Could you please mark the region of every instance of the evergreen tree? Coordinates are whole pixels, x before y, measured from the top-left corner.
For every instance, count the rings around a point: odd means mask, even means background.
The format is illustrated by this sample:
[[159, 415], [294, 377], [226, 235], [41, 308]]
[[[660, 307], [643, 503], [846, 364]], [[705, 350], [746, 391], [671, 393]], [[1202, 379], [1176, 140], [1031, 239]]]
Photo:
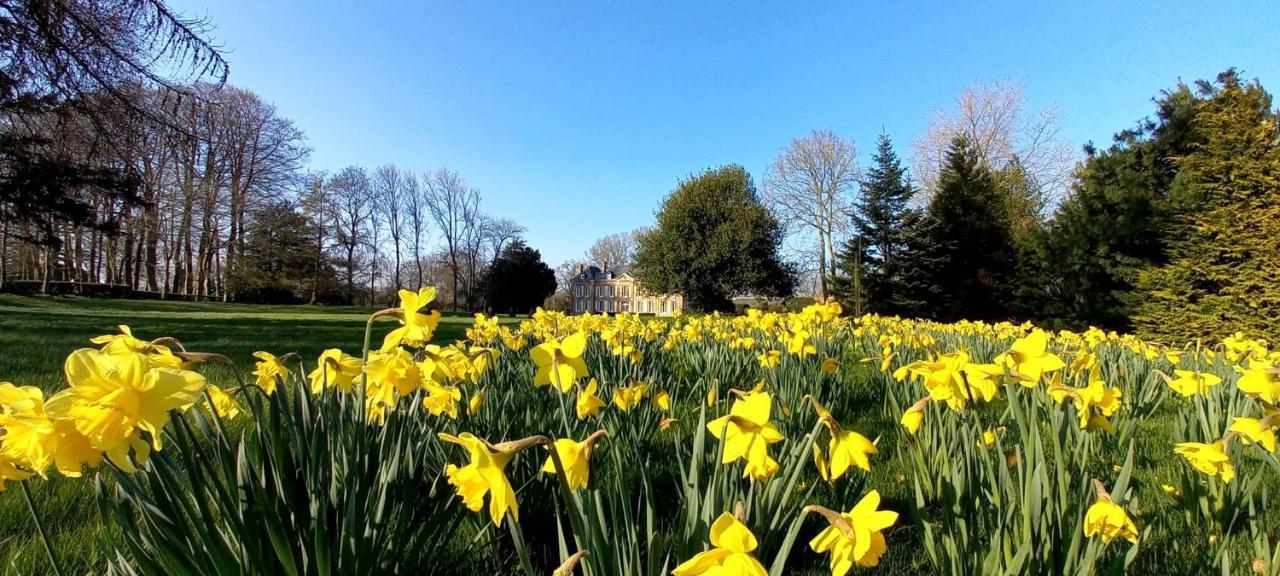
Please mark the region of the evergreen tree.
[[1140, 270], [1163, 261], [1164, 245], [1161, 237], [1166, 218], [1166, 200], [1179, 172], [1173, 159], [1186, 156], [1199, 139], [1192, 125], [1198, 98], [1184, 85], [1159, 97], [1155, 117], [1115, 135], [1113, 145], [1102, 151], [1086, 145], [1086, 156], [1069, 196], [1060, 204], [1046, 232], [1035, 247], [1037, 267], [1042, 275], [1037, 282], [1043, 288], [1037, 302], [1027, 302], [1037, 320], [1079, 330], [1091, 325], [1122, 331], [1129, 330], [1133, 286]]
[[1017, 253], [1011, 237], [1008, 217], [992, 173], [981, 161], [966, 139], [958, 137], [953, 142], [939, 177], [939, 188], [928, 208], [930, 241], [937, 252], [937, 265], [933, 282], [940, 287], [936, 308], [930, 316], [947, 321], [963, 319], [992, 320], [1006, 318], [1008, 313], [1007, 299], [1010, 293], [1011, 273]]
[[872, 167], [868, 169], [861, 183], [860, 194], [853, 220], [855, 234], [845, 244], [839, 258], [840, 275], [835, 278], [835, 293], [846, 310], [890, 314], [900, 313], [892, 304], [902, 285], [902, 255], [907, 241], [904, 224], [910, 210], [908, 206], [914, 194], [910, 180], [895, 151], [887, 134], [882, 134], [879, 139]]
[[541, 260], [540, 252], [526, 245], [523, 240], [517, 239], [507, 246], [490, 267], [484, 278], [486, 299], [490, 308], [498, 313], [530, 313], [556, 291], [556, 280], [554, 271]]
[[902, 317], [923, 318], [934, 316], [941, 297], [942, 289], [938, 282], [938, 271], [945, 256], [939, 243], [934, 222], [927, 213], [919, 210], [908, 210], [904, 216], [902, 227], [903, 245], [898, 260], [896, 285], [888, 303], [888, 308]]
[[338, 288], [336, 273], [322, 252], [317, 238], [318, 232], [309, 220], [292, 205], [282, 202], [264, 207], [253, 221], [247, 232], [245, 256], [238, 267], [231, 272], [229, 292], [239, 301], [279, 303], [296, 303], [308, 301], [313, 292], [320, 294], [319, 298], [336, 295]]
[[683, 293], [687, 308], [697, 311], [732, 310], [731, 296], [743, 294], [762, 296], [789, 296], [794, 285], [795, 271], [780, 259], [778, 250], [783, 238], [783, 228], [762, 204], [749, 175], [741, 166], [731, 165], [707, 171], [683, 181], [663, 202], [654, 228], [640, 235], [634, 267], [637, 278], [647, 291], [659, 293]]
[[1199, 83], [1200, 98], [1192, 123], [1198, 138], [1190, 153], [1177, 159], [1178, 178], [1170, 193], [1168, 222], [1161, 235], [1167, 251], [1167, 262], [1139, 272], [1134, 322], [1143, 335], [1171, 340], [1184, 340], [1189, 337], [1220, 338], [1239, 329], [1275, 340], [1280, 338], [1280, 193], [1280, 125], [1269, 94], [1256, 82], [1241, 82], [1233, 69], [1219, 75], [1216, 84]]

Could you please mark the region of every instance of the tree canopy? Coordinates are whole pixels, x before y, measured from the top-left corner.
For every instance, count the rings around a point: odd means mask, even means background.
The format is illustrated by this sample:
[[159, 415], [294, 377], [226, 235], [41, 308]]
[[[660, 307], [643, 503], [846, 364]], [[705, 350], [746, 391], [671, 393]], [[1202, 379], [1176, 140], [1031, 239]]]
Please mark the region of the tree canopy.
[[486, 299], [490, 308], [495, 312], [513, 314], [518, 313], [523, 314], [530, 313], [556, 291], [557, 283], [555, 273], [549, 266], [542, 261], [540, 252], [527, 246], [523, 241], [517, 239], [510, 243], [490, 267], [484, 279]]
[[780, 257], [778, 251], [784, 233], [777, 219], [762, 205], [749, 173], [742, 166], [730, 165], [705, 171], [680, 182], [676, 189], [665, 198], [657, 215], [655, 227], [641, 235], [635, 258], [635, 269], [638, 280], [647, 291], [662, 293], [682, 292], [688, 309], [703, 311], [732, 309], [731, 298], [736, 295], [785, 296], [791, 294], [795, 273]]

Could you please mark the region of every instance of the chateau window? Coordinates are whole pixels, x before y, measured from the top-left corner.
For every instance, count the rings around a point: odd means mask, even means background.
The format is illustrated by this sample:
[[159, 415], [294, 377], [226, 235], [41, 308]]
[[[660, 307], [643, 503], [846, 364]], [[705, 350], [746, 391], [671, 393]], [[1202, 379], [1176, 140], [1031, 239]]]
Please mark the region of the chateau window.
[[621, 309], [624, 313], [629, 311], [629, 302], [625, 300], [621, 302]]
[[667, 303], [665, 300], [661, 302], [661, 313], [667, 313]]

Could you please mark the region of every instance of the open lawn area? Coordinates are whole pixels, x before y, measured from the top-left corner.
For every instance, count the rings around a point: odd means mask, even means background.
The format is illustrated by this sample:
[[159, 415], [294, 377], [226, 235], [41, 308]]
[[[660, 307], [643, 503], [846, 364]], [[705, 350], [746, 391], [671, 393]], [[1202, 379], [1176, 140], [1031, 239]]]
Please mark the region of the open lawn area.
[[[310, 363], [326, 348], [336, 346], [358, 355], [368, 315], [376, 309], [365, 307], [297, 306], [29, 297], [0, 295], [0, 381], [37, 386], [49, 392], [64, 386], [62, 363], [70, 351], [90, 345], [90, 337], [116, 332], [116, 325], [127, 324], [136, 336], [147, 340], [169, 335], [179, 340], [188, 350], [214, 352], [230, 357], [244, 373], [252, 370], [252, 353], [261, 349], [278, 354], [297, 352]], [[68, 574], [98, 573], [102, 568], [98, 539], [104, 527], [99, 522], [90, 481], [55, 478], [30, 483], [33, 495]], [[20, 490], [14, 485], [0, 496], [0, 556], [7, 574], [15, 564], [23, 574], [42, 573], [49, 570]], [[443, 317], [433, 340], [444, 344], [464, 337], [472, 316], [452, 315]], [[211, 365], [201, 368], [211, 382], [223, 387], [234, 384], [232, 374], [223, 366]], [[374, 325], [374, 346], [396, 324], [392, 321]]]

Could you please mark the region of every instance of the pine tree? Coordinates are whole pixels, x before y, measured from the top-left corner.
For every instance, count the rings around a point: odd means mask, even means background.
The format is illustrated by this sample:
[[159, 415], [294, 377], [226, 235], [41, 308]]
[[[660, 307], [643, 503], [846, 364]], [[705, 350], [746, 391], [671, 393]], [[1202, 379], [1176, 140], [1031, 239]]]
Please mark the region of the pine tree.
[[1145, 269], [1139, 274], [1134, 322], [1143, 335], [1170, 340], [1184, 340], [1190, 337], [1220, 338], [1237, 330], [1280, 340], [1280, 196], [1280, 125], [1269, 94], [1256, 82], [1242, 83], [1232, 69], [1219, 75], [1216, 85], [1200, 82], [1201, 99], [1192, 122], [1201, 139], [1186, 156], [1177, 159], [1178, 175], [1170, 196], [1170, 223], [1162, 230], [1168, 258], [1165, 264]]
[[1010, 292], [1011, 273], [1017, 253], [1012, 241], [1008, 219], [992, 173], [962, 136], [953, 141], [939, 177], [939, 189], [929, 205], [930, 234], [938, 254], [934, 283], [940, 287], [937, 308], [930, 316], [949, 321], [964, 319], [990, 320], [1006, 318], [1008, 314], [1007, 298]]
[[906, 241], [904, 222], [909, 212], [908, 205], [914, 193], [909, 177], [894, 151], [888, 135], [881, 134], [873, 160], [874, 164], [866, 173], [860, 187], [860, 194], [853, 220], [855, 234], [845, 244], [839, 258], [840, 275], [835, 280], [835, 291], [846, 310], [894, 314], [901, 312], [893, 306], [895, 295], [901, 288], [901, 259]]
[[904, 216], [902, 226], [903, 246], [898, 259], [898, 271], [896, 275], [896, 286], [887, 305], [894, 313], [905, 317], [926, 318], [935, 316], [943, 290], [937, 281], [939, 269], [944, 257], [934, 229], [935, 224], [927, 213], [917, 210], [908, 210]]

